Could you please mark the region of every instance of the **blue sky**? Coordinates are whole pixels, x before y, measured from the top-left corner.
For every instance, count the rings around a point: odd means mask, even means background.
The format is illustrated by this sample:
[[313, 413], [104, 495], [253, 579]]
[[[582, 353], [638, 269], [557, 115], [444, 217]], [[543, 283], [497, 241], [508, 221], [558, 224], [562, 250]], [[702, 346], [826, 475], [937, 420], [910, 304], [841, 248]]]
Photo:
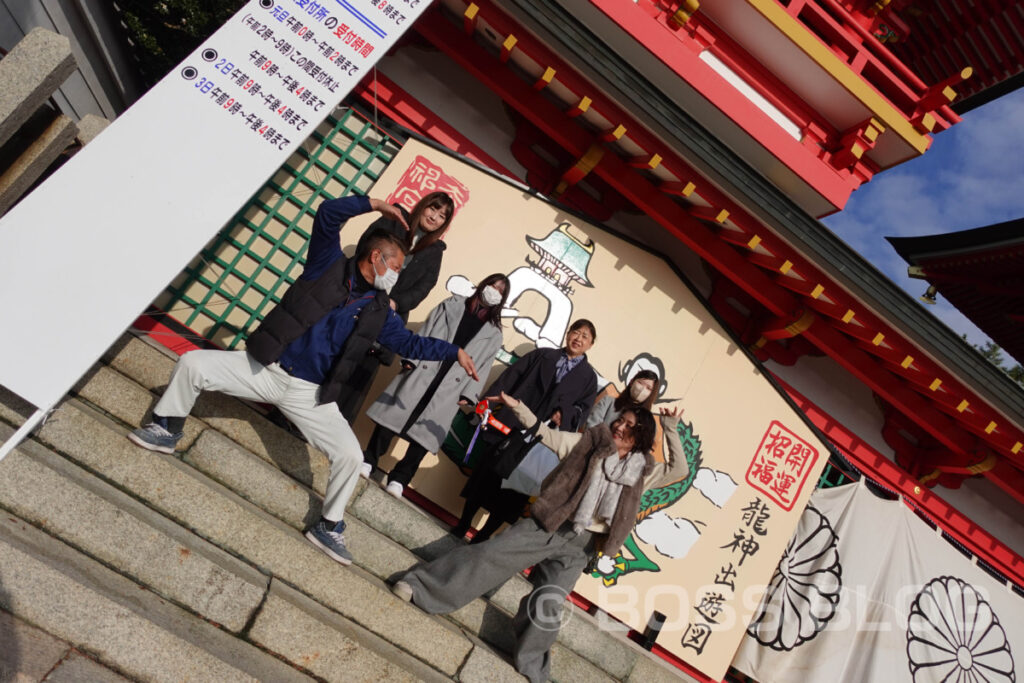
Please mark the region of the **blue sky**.
[[[824, 219], [824, 224], [916, 299], [927, 289], [927, 282], [907, 277], [907, 265], [884, 238], [888, 236], [906, 237], [957, 231], [1024, 217], [1024, 88], [964, 114], [962, 122], [935, 136], [932, 146], [923, 156], [885, 171], [853, 193], [843, 212]], [[966, 333], [971, 344], [981, 344], [989, 338], [939, 295], [937, 305], [924, 307], [958, 333]]]

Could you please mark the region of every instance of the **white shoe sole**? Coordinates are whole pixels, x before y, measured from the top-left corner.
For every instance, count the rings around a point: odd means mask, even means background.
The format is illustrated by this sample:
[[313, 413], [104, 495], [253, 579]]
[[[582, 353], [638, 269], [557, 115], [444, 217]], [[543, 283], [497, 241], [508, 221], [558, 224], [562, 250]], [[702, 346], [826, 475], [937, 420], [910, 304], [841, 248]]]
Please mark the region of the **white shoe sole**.
[[174, 454], [176, 450], [172, 447], [159, 446], [145, 441], [132, 432], [129, 432], [127, 436], [129, 440], [138, 446], [148, 450], [169, 454]]
[[311, 530], [304, 533], [305, 537], [320, 549], [327, 555], [340, 564], [344, 566], [349, 566], [352, 562], [352, 561], [337, 554], [317, 539]]
[[401, 600], [407, 602], [411, 602], [413, 595], [411, 586], [407, 583], [400, 580], [392, 586], [392, 593]]

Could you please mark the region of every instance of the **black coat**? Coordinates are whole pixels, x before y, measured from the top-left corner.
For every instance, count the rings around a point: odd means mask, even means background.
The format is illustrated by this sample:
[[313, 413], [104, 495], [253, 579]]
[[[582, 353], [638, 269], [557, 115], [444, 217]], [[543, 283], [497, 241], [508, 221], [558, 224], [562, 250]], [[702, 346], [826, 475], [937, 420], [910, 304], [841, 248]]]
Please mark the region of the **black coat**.
[[[502, 373], [482, 395], [488, 397], [497, 395], [502, 391], [521, 401], [542, 421], [547, 421], [556, 410], [561, 410], [560, 431], [577, 431], [583, 426], [597, 396], [597, 375], [585, 358], [555, 385], [556, 364], [563, 349], [537, 349], [526, 354]], [[501, 476], [493, 469], [496, 464], [492, 449], [504, 438], [496, 431], [487, 431], [477, 447], [492, 451], [483, 455], [461, 492], [467, 507], [484, 507], [500, 519], [512, 524], [519, 516], [529, 497], [516, 491], [501, 488]], [[522, 425], [509, 409], [496, 411], [495, 418], [516, 430]]]
[[[556, 410], [561, 410], [561, 431], [577, 431], [586, 424], [586, 419], [596, 399], [597, 391], [597, 376], [586, 357], [556, 385], [555, 380], [556, 364], [562, 353], [562, 349], [535, 349], [525, 355], [503, 372], [482, 395], [486, 397], [498, 395], [502, 391], [523, 402], [541, 421], [547, 421]], [[519, 422], [510, 411], [503, 410], [494, 416], [510, 427], [519, 428]]]

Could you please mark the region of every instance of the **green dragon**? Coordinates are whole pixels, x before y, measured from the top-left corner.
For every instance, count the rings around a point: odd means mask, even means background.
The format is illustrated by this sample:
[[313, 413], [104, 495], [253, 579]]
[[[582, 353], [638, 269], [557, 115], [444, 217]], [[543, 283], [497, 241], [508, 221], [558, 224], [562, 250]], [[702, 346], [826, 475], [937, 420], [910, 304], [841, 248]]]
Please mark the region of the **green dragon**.
[[[702, 462], [701, 440], [694, 431], [692, 423], [687, 423], [680, 420], [676, 429], [689, 470], [688, 476], [666, 486], [650, 489], [644, 492], [641, 498], [640, 511], [637, 516], [638, 523], [653, 513], [671, 506], [680, 499], [691, 487]], [[622, 549], [632, 557], [626, 557], [622, 551], [612, 558], [613, 572], [606, 574], [595, 568], [589, 573], [592, 577], [601, 579], [606, 587], [616, 584], [620, 577], [635, 571], [660, 571], [658, 564], [651, 560], [639, 547], [634, 534], [629, 535]]]

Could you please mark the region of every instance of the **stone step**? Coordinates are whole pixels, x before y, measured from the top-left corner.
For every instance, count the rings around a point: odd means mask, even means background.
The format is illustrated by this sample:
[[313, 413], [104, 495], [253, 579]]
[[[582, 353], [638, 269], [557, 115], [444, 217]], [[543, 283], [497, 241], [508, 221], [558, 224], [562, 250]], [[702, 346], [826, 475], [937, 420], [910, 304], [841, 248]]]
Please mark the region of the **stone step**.
[[72, 644], [129, 678], [158, 681], [246, 681], [255, 680], [300, 681], [311, 680], [308, 676], [273, 656], [166, 601], [8, 512], [0, 518], [0, 607], [53, 636]]
[[[393, 596], [381, 579], [359, 568], [342, 568], [307, 541], [295, 525], [290, 526], [242, 498], [189, 465], [173, 457], [139, 449], [125, 438], [126, 428], [74, 399], [57, 408], [37, 437], [45, 445], [132, 496], [147, 507], [294, 590], [309, 600], [303, 610], [287, 609], [277, 599], [265, 601], [283, 614], [323, 616], [328, 610], [351, 625], [350, 630], [366, 635], [363, 641], [355, 641], [360, 649], [384, 648], [379, 655], [417, 677], [426, 679], [432, 668], [434, 677], [457, 678], [475, 649], [481, 648], [447, 620], [428, 615]], [[318, 658], [317, 651], [299, 655], [295, 642], [269, 628], [266, 632], [281, 638], [281, 652], [269, 641], [258, 641], [284, 657], [297, 656], [300, 667]], [[304, 629], [284, 624], [278, 628], [300, 634]], [[493, 657], [511, 674], [511, 666], [501, 658]], [[267, 624], [261, 611], [254, 623]], [[213, 434], [200, 437], [215, 445]], [[378, 535], [376, 546], [390, 543]], [[219, 441], [238, 447], [221, 434]]]
[[127, 679], [76, 650], [73, 645], [29, 624], [23, 620], [4, 610], [0, 610], [0, 681], [45, 681], [49, 683], [77, 683], [83, 681], [94, 683], [126, 683]]
[[[22, 444], [0, 463], [0, 506], [164, 597], [235, 633], [240, 632], [255, 615], [268, 589], [269, 577], [178, 525], [37, 443], [29, 441]], [[7, 438], [11, 430], [0, 424], [0, 439]]]
[[[269, 577], [179, 526], [39, 444], [26, 441], [0, 464], [0, 505], [133, 580], [234, 633], [253, 623], [248, 639], [302, 667], [315, 663], [317, 675], [328, 680], [351, 680], [357, 671], [361, 680], [445, 680], [442, 675], [378, 637], [354, 625], [275, 581], [267, 597]], [[331, 635], [331, 656], [322, 658], [312, 644], [303, 644], [301, 637], [318, 629]], [[0, 438], [7, 438], [12, 430], [0, 424]], [[288, 608], [289, 603], [302, 606]]]
[[[187, 450], [182, 454], [183, 460], [295, 529], [302, 529], [317, 516], [327, 465], [325, 456], [274, 425], [242, 402], [217, 394], [204, 395], [193, 414], [204, 419], [189, 418], [186, 430]], [[431, 559], [451, 549], [457, 542], [438, 521], [407, 501], [395, 500], [378, 487], [361, 481], [348, 508], [349, 527], [347, 535], [359, 566], [385, 581], [423, 559]], [[616, 679], [679, 680], [688, 678], [624, 637], [622, 626], [610, 619], [598, 619], [570, 605], [571, 615], [553, 651], [553, 675], [560, 680], [599, 680], [609, 676]], [[130, 424], [139, 424], [156, 397], [149, 390], [160, 390], [169, 376], [175, 360], [164, 350], [136, 338], [124, 337], [107, 355], [108, 368], [100, 368], [79, 389], [79, 395]], [[510, 616], [531, 588], [525, 578], [517, 575], [486, 601], [480, 599], [450, 616], [456, 623], [506, 652], [511, 648]]]

